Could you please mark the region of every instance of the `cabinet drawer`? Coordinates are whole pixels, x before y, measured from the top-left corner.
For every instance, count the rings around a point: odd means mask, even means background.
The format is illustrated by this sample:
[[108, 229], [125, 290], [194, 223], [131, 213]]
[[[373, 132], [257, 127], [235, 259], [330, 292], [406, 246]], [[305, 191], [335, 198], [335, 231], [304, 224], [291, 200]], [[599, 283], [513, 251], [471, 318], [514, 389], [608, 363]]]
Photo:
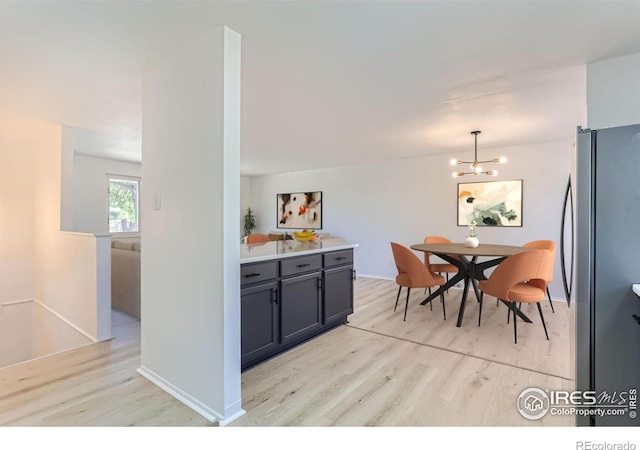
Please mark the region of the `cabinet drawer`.
[[270, 261], [270, 262], [242, 265], [241, 268], [241, 285], [245, 285], [263, 281], [272, 280], [278, 277], [278, 261]]
[[349, 264], [353, 263], [353, 252], [351, 249], [339, 251], [326, 253], [324, 255], [324, 267], [326, 268], [345, 264]]
[[321, 269], [322, 265], [322, 255], [318, 254], [316, 255], [312, 255], [300, 257], [286, 258], [281, 260], [281, 276], [284, 277], [304, 273], [315, 270]]

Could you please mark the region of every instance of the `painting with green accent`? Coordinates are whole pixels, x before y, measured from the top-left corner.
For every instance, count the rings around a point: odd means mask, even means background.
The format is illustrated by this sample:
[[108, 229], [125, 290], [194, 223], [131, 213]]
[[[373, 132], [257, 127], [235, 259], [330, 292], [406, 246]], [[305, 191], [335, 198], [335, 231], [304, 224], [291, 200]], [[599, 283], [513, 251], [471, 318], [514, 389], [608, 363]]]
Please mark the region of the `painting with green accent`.
[[522, 227], [522, 180], [511, 180], [509, 181], [472, 182], [458, 184], [458, 226], [467, 226], [474, 220], [478, 226], [507, 226]]

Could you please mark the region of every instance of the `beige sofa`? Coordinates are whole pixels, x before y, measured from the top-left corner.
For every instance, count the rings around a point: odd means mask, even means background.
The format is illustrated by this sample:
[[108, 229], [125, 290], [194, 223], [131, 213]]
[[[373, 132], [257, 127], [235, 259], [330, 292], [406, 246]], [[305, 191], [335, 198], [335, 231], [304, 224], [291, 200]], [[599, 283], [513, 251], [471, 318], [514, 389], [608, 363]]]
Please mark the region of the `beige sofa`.
[[140, 318], [141, 292], [141, 261], [140, 244], [113, 240], [111, 251], [111, 292], [112, 296], [111, 301], [112, 308], [120, 310], [135, 317]]

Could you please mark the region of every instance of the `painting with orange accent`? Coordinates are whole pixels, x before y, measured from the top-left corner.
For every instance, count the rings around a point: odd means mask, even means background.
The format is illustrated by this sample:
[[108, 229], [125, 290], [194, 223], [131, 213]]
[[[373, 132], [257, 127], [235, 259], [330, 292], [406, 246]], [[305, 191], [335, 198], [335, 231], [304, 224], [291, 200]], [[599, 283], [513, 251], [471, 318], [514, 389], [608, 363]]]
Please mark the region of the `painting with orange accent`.
[[510, 180], [508, 181], [458, 183], [458, 196], [457, 200], [458, 206], [458, 226], [467, 226], [474, 220], [478, 227], [486, 226], [490, 227], [509, 226], [522, 227], [522, 180]]
[[317, 230], [322, 229], [322, 191], [311, 192], [291, 193], [277, 195], [277, 228], [286, 229], [298, 229]]

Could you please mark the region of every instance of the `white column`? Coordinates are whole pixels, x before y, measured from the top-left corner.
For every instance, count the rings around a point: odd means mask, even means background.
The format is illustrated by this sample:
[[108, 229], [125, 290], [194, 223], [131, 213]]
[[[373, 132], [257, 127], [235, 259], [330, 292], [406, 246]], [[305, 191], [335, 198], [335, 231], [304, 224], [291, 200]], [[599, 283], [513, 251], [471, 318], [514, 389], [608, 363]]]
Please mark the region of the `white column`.
[[141, 208], [142, 226], [142, 289], [141, 316], [142, 363], [138, 372], [207, 418], [225, 424], [242, 414], [240, 383], [240, 327], [239, 244], [240, 132], [240, 35], [224, 27], [220, 27], [145, 74], [143, 78], [142, 131], [143, 181]]

